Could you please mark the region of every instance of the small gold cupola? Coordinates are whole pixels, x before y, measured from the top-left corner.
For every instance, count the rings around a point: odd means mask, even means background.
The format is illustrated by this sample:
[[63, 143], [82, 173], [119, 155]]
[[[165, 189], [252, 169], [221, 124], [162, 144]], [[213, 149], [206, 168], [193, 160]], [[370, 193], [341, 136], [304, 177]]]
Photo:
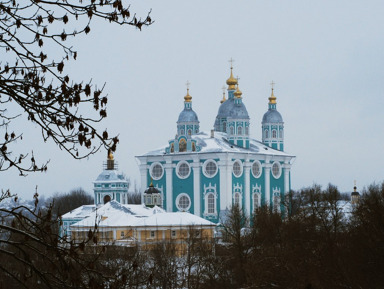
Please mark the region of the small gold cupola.
[[189, 95], [189, 86], [187, 89], [187, 95], [185, 96], [184, 97], [185, 102], [191, 102], [192, 98], [193, 97]]
[[274, 84], [275, 84], [272, 80], [271, 85], [271, 96], [269, 98], [269, 104], [276, 104], [276, 97], [274, 95]]
[[233, 76], [233, 68], [231, 64], [231, 71], [230, 76], [227, 80], [226, 82], [228, 86], [228, 90], [235, 90], [236, 87], [235, 87], [238, 83], [237, 79]]
[[226, 87], [224, 85], [222, 89], [223, 89], [223, 97], [221, 101], [220, 102], [221, 104], [225, 102], [226, 101], [225, 92]]
[[114, 157], [111, 150], [108, 151], [107, 164], [107, 170], [114, 170], [115, 168]]
[[230, 76], [227, 80], [226, 82], [228, 86], [228, 90], [235, 90], [236, 87], [234, 86], [238, 84], [238, 80], [233, 76], [233, 64], [234, 60], [232, 58], [228, 61], [231, 63], [231, 68], [230, 66], [231, 71]]
[[237, 88], [235, 92], [234, 91], [234, 96], [237, 98], [241, 98], [242, 97], [242, 93], [239, 89], [239, 85], [237, 83]]

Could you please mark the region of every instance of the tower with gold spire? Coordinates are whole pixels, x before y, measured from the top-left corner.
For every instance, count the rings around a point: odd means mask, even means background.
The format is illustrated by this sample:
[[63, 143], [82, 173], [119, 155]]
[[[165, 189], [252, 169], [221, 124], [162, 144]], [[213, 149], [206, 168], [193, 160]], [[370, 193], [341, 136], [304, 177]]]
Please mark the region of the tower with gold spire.
[[108, 151], [107, 161], [103, 163], [103, 171], [97, 178], [93, 183], [94, 187], [94, 195], [95, 205], [104, 204], [112, 200], [114, 200], [123, 204], [128, 204], [128, 193], [129, 183], [123, 174], [117, 172], [118, 166], [111, 151]]
[[242, 100], [242, 93], [239, 88], [238, 79], [233, 76], [233, 69], [232, 62], [231, 60], [230, 76], [226, 82], [228, 86], [227, 93], [228, 91], [228, 98], [226, 101], [224, 96], [215, 120], [214, 131], [227, 133], [227, 140], [232, 144], [244, 148], [249, 148], [249, 133], [250, 119], [246, 108]]
[[282, 151], [284, 151], [284, 123], [281, 114], [277, 111], [276, 107], [277, 101], [276, 103], [276, 98], [274, 94], [274, 83], [272, 80], [271, 85], [271, 96], [269, 97], [268, 110], [264, 115], [262, 121], [262, 142], [266, 145], [275, 149]]
[[196, 141], [192, 140], [192, 136], [199, 133], [199, 123], [198, 116], [192, 108], [192, 97], [189, 92], [189, 87], [190, 83], [187, 81], [187, 93], [184, 97], [184, 109], [179, 115], [177, 123], [177, 133], [174, 140], [170, 140], [170, 146], [169, 153], [185, 152], [196, 151]]

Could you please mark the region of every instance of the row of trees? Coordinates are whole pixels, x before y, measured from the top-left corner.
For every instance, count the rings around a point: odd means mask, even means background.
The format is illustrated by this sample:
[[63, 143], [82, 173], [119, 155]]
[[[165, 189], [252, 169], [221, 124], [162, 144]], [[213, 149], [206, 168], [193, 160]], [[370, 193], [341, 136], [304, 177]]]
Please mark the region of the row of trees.
[[264, 207], [259, 208], [249, 220], [240, 208], [233, 206], [222, 225], [223, 239], [213, 244], [191, 234], [187, 241], [187, 254], [181, 257], [172, 244], [160, 243], [153, 251], [145, 252], [132, 248], [97, 245], [92, 230], [88, 234], [88, 241], [79, 244], [69, 243], [59, 247], [60, 240], [52, 228], [56, 223], [51, 206], [44, 214], [25, 208], [21, 212], [19, 207], [11, 210], [2, 210], [0, 249], [0, 286], [33, 288], [110, 288], [384, 288], [384, 242], [384, 184], [370, 186], [364, 191], [359, 203], [354, 206], [340, 200], [340, 195], [336, 187], [330, 185], [323, 191], [318, 185], [303, 189], [289, 196], [290, 201], [287, 205], [287, 214], [283, 216]]

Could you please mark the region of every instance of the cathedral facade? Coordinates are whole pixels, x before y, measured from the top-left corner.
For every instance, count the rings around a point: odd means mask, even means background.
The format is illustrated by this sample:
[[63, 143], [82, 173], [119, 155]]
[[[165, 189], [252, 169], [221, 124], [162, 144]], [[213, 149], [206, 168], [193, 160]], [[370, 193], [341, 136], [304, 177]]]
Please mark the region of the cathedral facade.
[[239, 205], [249, 217], [258, 206], [267, 205], [273, 210], [279, 211], [283, 210], [282, 201], [284, 197], [290, 190], [290, 182], [291, 166], [295, 157], [284, 152], [284, 123], [281, 115], [276, 108], [276, 98], [272, 90], [268, 105], [268, 110], [264, 115], [262, 121], [262, 142], [258, 141], [249, 137], [250, 118], [238, 85], [238, 81], [233, 75], [231, 66], [230, 76], [227, 81], [227, 98], [224, 92], [214, 124], [214, 129], [210, 132], [200, 132], [198, 116], [192, 108], [192, 98], [187, 87], [187, 94], [184, 98], [184, 108], [177, 121], [177, 132], [175, 138], [169, 140], [168, 145], [160, 149], [135, 157], [140, 161], [141, 188], [146, 189], [150, 183], [160, 192], [162, 206], [167, 212], [187, 211], [196, 215], [217, 223], [223, 213], [235, 204]]

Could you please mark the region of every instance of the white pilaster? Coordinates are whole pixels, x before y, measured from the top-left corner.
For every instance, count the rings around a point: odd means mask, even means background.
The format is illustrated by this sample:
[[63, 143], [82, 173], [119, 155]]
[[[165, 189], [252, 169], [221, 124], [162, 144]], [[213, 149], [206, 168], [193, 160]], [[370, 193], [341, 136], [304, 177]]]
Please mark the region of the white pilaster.
[[226, 166], [227, 169], [226, 174], [227, 172], [226, 178], [227, 182], [226, 201], [226, 207], [229, 208], [232, 206], [232, 194], [233, 190], [232, 185], [232, 167], [233, 163], [231, 160], [231, 156], [228, 155], [227, 157], [227, 161]]
[[194, 156], [193, 159], [193, 163], [191, 164], [193, 171], [193, 181], [194, 201], [194, 214], [198, 216], [201, 216], [201, 203], [200, 184], [200, 164], [198, 156]]
[[268, 163], [265, 163], [264, 166], [265, 185], [265, 205], [267, 205], [269, 207], [271, 203], [270, 196], [270, 175], [272, 164]]
[[166, 211], [168, 212], [172, 212], [173, 196], [172, 176], [172, 159], [168, 158], [169, 159], [166, 159], [165, 169], [166, 177]]
[[225, 210], [226, 206], [226, 193], [227, 189], [226, 174], [226, 160], [221, 160], [218, 162], [219, 168], [220, 186], [220, 191], [218, 192], [220, 197], [220, 211]]
[[148, 165], [147, 167], [146, 163], [141, 163], [139, 167], [140, 167], [141, 183], [141, 203], [144, 204], [144, 192], [146, 189], [148, 185], [147, 182], [147, 173]]
[[250, 169], [251, 165], [249, 161], [249, 158], [247, 157], [244, 163], [244, 168], [243, 166], [244, 173], [244, 177], [245, 181], [244, 184], [245, 202], [245, 212], [246, 216], [250, 216], [251, 209], [251, 205], [250, 200], [251, 202], [250, 193]]
[[291, 165], [286, 163], [283, 165], [284, 175], [284, 195], [288, 194], [290, 189], [289, 184], [289, 177]]

